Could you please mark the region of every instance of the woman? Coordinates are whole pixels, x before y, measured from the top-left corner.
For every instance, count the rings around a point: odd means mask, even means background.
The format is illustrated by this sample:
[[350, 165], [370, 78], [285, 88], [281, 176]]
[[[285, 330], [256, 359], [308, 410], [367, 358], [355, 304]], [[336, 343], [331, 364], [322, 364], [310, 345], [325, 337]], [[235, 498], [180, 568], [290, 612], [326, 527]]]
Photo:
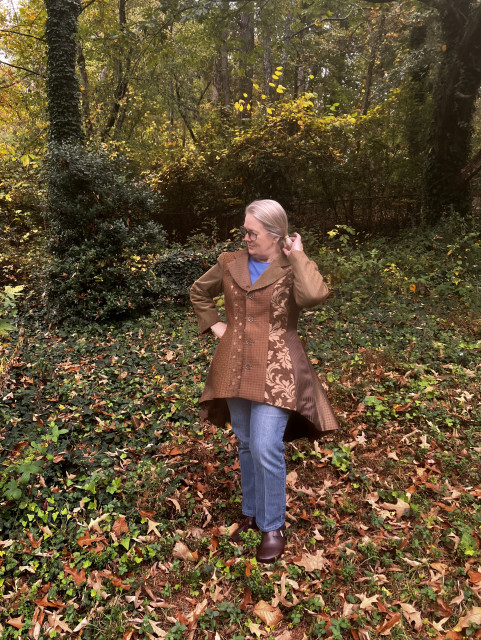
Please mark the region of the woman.
[[[312, 366], [306, 357], [296, 329], [300, 309], [317, 305], [327, 297], [328, 289], [316, 265], [304, 253], [300, 235], [288, 236], [287, 216], [280, 204], [272, 200], [258, 200], [247, 206], [244, 226], [241, 230], [247, 249], [221, 255], [215, 265], [191, 286], [191, 298], [202, 333], [211, 330], [220, 341], [214, 355], [201, 401], [201, 416], [222, 428], [229, 420], [238, 439], [241, 476], [243, 520], [231, 538], [238, 542], [240, 532], [259, 528], [263, 533], [256, 557], [259, 562], [271, 562], [283, 553], [285, 544], [286, 476], [283, 442], [306, 436], [314, 440], [326, 431], [336, 429], [338, 425], [323, 389]], [[225, 297], [226, 323], [222, 322], [213, 299], [223, 292]]]

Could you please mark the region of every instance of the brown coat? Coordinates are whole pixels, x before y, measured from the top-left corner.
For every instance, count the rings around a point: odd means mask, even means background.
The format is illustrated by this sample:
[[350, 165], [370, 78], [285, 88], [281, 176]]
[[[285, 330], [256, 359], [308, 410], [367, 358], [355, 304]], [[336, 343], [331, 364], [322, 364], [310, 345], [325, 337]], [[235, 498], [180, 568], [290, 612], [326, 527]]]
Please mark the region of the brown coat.
[[290, 441], [302, 437], [317, 438], [324, 432], [339, 428], [323, 387], [304, 351], [297, 333], [297, 322], [300, 309], [317, 305], [327, 297], [328, 289], [315, 263], [309, 260], [304, 252], [293, 251], [287, 258], [283, 253], [277, 257], [252, 286], [248, 266], [248, 253], [246, 249], [230, 253], [222, 254], [215, 265], [191, 286], [191, 298], [202, 333], [221, 320], [213, 299], [224, 291], [227, 328], [215, 352], [201, 399], [201, 417], [209, 420], [218, 426], [224, 426], [229, 419], [229, 412], [225, 398], [237, 397], [278, 406], [292, 411], [283, 440]]

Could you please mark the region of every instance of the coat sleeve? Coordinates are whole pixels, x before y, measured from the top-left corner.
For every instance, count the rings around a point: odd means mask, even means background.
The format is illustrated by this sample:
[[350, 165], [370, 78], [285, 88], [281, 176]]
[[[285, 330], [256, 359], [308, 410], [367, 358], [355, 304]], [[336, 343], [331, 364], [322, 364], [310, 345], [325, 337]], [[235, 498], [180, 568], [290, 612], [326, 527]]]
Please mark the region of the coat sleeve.
[[303, 251], [294, 251], [287, 257], [294, 272], [294, 279], [293, 290], [295, 301], [299, 308], [307, 308], [316, 306], [326, 299], [329, 294], [328, 288], [316, 264], [308, 258]]
[[222, 293], [223, 289], [223, 272], [221, 255], [216, 264], [210, 269], [193, 284], [190, 289], [190, 298], [196, 314], [201, 333], [207, 332], [212, 325], [222, 320], [213, 299]]

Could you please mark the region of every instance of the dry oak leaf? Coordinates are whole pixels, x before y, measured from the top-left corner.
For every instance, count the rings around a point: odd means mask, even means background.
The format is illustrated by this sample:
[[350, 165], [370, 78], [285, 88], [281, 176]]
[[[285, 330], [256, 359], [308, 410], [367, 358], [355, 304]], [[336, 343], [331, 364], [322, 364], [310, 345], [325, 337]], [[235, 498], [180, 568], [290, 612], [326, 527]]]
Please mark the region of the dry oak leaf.
[[190, 550], [185, 544], [179, 541], [175, 545], [173, 551], [173, 556], [176, 558], [181, 559], [185, 561], [196, 562], [198, 559], [198, 555], [197, 551], [193, 553]]
[[290, 631], [288, 630], [284, 630], [280, 635], [276, 636], [275, 635], [275, 640], [290, 640], [292, 639], [292, 635]]
[[434, 621], [431, 622], [432, 626], [439, 632], [442, 633], [446, 633], [445, 628], [444, 630], [443, 626], [449, 619], [449, 617], [447, 617], [442, 619], [438, 622]]
[[56, 608], [61, 609], [66, 607], [68, 605], [66, 605], [59, 601], [49, 601], [44, 597], [41, 599], [34, 600], [35, 604], [36, 604], [41, 607], [50, 608]]
[[423, 624], [420, 612], [416, 610], [413, 606], [408, 603], [401, 603], [401, 607], [404, 615], [409, 624], [413, 627], [415, 631], [419, 631], [423, 626]]
[[481, 624], [481, 607], [473, 607], [467, 614], [460, 619], [458, 623], [454, 629], [454, 631], [459, 632], [468, 627], [472, 624]]
[[475, 584], [481, 583], [481, 572], [475, 571], [469, 571], [468, 573], [469, 577], [469, 581]]
[[150, 637], [164, 638], [167, 634], [167, 632], [160, 628], [159, 624], [153, 620], [149, 618], [149, 624], [154, 632], [155, 636], [151, 636], [149, 633]]
[[374, 610], [373, 603], [375, 603], [379, 597], [379, 593], [369, 598], [364, 594], [356, 594], [356, 598], [357, 596], [361, 601], [359, 606], [361, 610], [369, 611], [373, 611]]
[[388, 503], [380, 503], [379, 506], [390, 511], [395, 511], [397, 518], [403, 517], [409, 511], [410, 507], [409, 503], [406, 502], [398, 498], [397, 502], [396, 504]]
[[56, 631], [60, 630], [68, 633], [72, 633], [72, 631], [66, 623], [62, 620], [60, 618], [57, 613], [53, 613], [53, 614], [48, 616], [49, 628], [47, 631]]
[[148, 520], [148, 530], [147, 535], [151, 533], [152, 532], [159, 538], [161, 538], [161, 535], [156, 526], [160, 523], [154, 521], [150, 519], [146, 519]]
[[72, 568], [66, 564], [63, 565], [63, 570], [66, 575], [72, 576], [73, 580], [76, 585], [80, 585], [81, 583], [86, 581], [86, 576], [85, 571], [83, 567], [79, 573], [75, 567]]
[[380, 625], [376, 629], [376, 633], [380, 635], [391, 635], [391, 631], [392, 627], [399, 623], [401, 620], [401, 614], [397, 611], [390, 619], [386, 620]]
[[176, 499], [168, 497], [167, 500], [173, 503], [176, 509], [176, 511], [181, 512], [181, 508], [179, 503]]
[[298, 476], [296, 471], [292, 471], [287, 475], [286, 480], [286, 482], [288, 486], [294, 487], [296, 483]]
[[112, 526], [112, 531], [116, 534], [119, 538], [121, 534], [125, 533], [129, 533], [129, 529], [126, 520], [125, 516], [119, 516], [115, 521]]
[[273, 627], [279, 623], [283, 619], [283, 615], [281, 611], [276, 607], [271, 606], [270, 604], [262, 600], [255, 605], [253, 612], [261, 619], [266, 626]]
[[34, 613], [32, 620], [33, 626], [32, 625], [28, 632], [28, 637], [34, 640], [38, 640], [40, 636], [41, 630], [45, 616], [45, 612], [42, 607], [37, 607]]
[[23, 621], [24, 615], [23, 613], [20, 617], [16, 618], [10, 618], [6, 621], [6, 625], [7, 624], [14, 627], [18, 629], [21, 629], [23, 625]]
[[308, 572], [316, 570], [321, 570], [329, 566], [329, 562], [324, 556], [324, 550], [319, 550], [314, 554], [304, 554], [299, 561], [296, 561], [295, 564], [304, 567]]
[[265, 631], [261, 629], [260, 625], [256, 624], [257, 623], [250, 622], [248, 626], [249, 626], [249, 628], [250, 632], [257, 636], [258, 638], [263, 635], [267, 635]]

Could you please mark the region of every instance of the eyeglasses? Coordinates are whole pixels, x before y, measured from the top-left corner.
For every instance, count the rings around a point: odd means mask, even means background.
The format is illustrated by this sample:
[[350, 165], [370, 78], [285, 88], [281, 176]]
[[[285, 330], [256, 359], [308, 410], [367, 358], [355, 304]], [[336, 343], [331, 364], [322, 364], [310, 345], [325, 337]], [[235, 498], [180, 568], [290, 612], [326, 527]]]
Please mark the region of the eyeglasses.
[[249, 239], [255, 241], [257, 240], [259, 234], [253, 232], [246, 229], [244, 225], [240, 227], [240, 232], [243, 238], [247, 235], [248, 235]]

